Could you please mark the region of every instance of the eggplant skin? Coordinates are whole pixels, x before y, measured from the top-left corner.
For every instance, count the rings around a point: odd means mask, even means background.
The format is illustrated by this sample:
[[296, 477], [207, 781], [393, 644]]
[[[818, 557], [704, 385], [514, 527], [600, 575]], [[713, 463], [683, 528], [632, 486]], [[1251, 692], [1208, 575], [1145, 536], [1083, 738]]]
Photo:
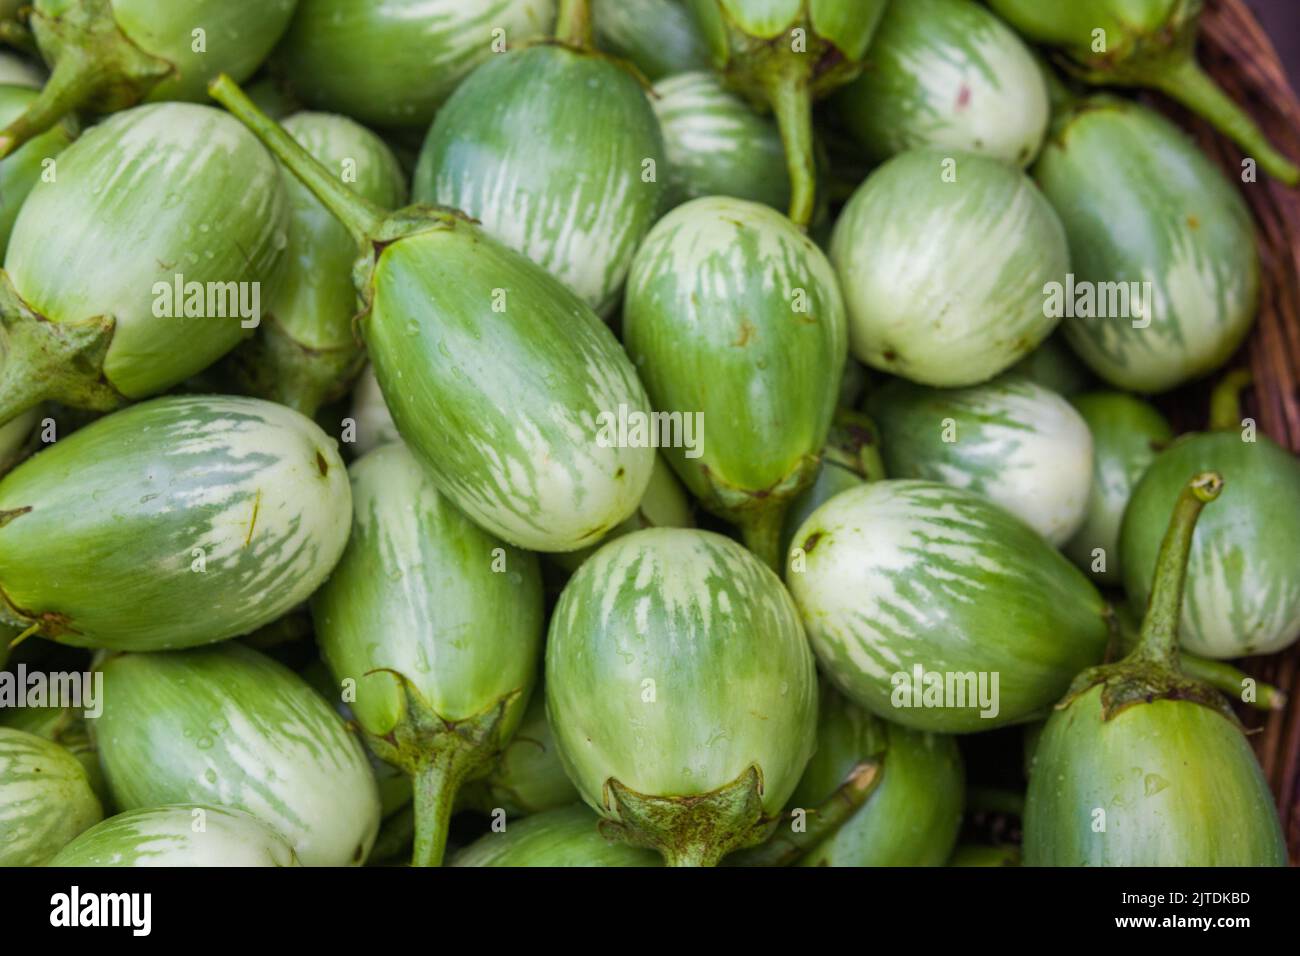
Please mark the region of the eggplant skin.
[[1026, 866], [1285, 866], [1286, 847], [1269, 788], [1244, 734], [1220, 714], [1191, 701], [1162, 699], [1127, 707], [1103, 722], [1099, 687], [1093, 687], [1052, 716], [1037, 748], [1027, 796], [1024, 845]]
[[8, 727], [0, 727], [0, 867], [41, 865], [46, 862], [75, 837], [102, 819], [102, 806], [93, 791], [83, 766], [72, 753], [55, 743], [28, 732]]
[[[283, 836], [245, 811], [215, 806], [178, 805], [144, 808], [119, 814], [96, 825], [63, 848], [48, 865], [55, 867], [116, 867], [301, 866], [295, 852]], [[202, 829], [196, 829], [195, 823], [202, 820]]]

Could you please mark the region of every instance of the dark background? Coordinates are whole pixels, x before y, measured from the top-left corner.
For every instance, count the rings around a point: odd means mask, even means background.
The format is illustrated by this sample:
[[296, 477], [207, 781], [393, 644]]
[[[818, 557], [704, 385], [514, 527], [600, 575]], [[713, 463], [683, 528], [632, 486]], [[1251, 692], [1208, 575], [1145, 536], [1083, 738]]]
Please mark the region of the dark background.
[[1248, 5], [1257, 15], [1288, 68], [1293, 88], [1300, 92], [1300, 0], [1248, 0]]

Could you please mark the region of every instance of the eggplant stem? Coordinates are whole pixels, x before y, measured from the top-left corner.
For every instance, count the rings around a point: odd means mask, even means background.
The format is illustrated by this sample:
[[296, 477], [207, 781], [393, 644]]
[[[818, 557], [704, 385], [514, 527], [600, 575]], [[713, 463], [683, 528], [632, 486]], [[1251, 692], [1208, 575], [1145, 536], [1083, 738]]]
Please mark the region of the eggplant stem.
[[413, 774], [415, 827], [412, 867], [441, 867], [445, 851], [450, 820], [454, 812], [455, 798], [469, 770], [459, 748], [449, 747], [435, 753]]
[[568, 45], [582, 49], [589, 49], [593, 46], [591, 13], [589, 0], [560, 0], [560, 4], [555, 31], [555, 38]]
[[1212, 391], [1210, 402], [1209, 427], [1211, 431], [1235, 431], [1241, 428], [1242, 418], [1241, 397], [1243, 392], [1253, 384], [1253, 375], [1248, 369], [1237, 369], [1228, 373]]
[[779, 576], [784, 574], [784, 561], [781, 552], [781, 533], [786, 512], [788, 508], [788, 502], [782, 503], [771, 502], [746, 517], [740, 524], [743, 541], [746, 547]]
[[785, 152], [791, 188], [789, 217], [796, 226], [806, 230], [815, 210], [816, 172], [811, 95], [808, 82], [809, 67], [804, 65], [800, 57], [792, 56], [778, 59], [779, 68], [764, 77], [764, 91], [777, 120]]
[[363, 249], [367, 246], [386, 218], [386, 212], [354, 192], [298, 143], [277, 123], [260, 110], [228, 75], [222, 74], [209, 84], [209, 94], [244, 124], [317, 198], [344, 226]]
[[102, 80], [94, 59], [70, 47], [58, 60], [49, 78], [36, 98], [22, 113], [0, 132], [0, 160], [8, 156], [27, 142], [52, 128], [80, 107]]

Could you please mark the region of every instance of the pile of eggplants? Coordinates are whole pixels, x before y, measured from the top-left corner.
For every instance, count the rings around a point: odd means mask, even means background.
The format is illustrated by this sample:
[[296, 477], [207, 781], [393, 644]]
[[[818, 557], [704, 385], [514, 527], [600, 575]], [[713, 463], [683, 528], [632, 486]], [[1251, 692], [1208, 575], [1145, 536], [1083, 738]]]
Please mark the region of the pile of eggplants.
[[[1196, 62], [1200, 0], [163, 0], [37, 0], [1, 4], [0, 167], [0, 866], [772, 867], [1285, 865], [1284, 821], [1241, 720], [1288, 704], [1243, 658], [1283, 653], [1300, 637], [1300, 459], [1260, 429], [1262, 396], [1240, 353], [1261, 308], [1275, 302], [1248, 197], [1259, 174], [1293, 186], [1300, 173]], [[1225, 174], [1149, 95], [1158, 90], [1203, 116], [1246, 153], [1241, 172]], [[69, 670], [102, 688], [95, 700], [63, 700]]]

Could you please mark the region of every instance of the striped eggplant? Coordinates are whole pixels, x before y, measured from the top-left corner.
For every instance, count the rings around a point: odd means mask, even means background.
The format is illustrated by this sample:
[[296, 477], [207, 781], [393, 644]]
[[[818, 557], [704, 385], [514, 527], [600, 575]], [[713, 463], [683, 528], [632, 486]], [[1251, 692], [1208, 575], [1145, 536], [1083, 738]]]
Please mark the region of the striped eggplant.
[[555, 17], [555, 0], [385, 0], [381, 3], [352, 0], [298, 0], [296, 13], [274, 59], [296, 93], [312, 108], [345, 114], [367, 125], [423, 131], [459, 83], [478, 65], [510, 46], [543, 36], [549, 31]]
[[350, 415], [355, 427], [353, 446], [357, 455], [363, 455], [383, 445], [398, 441], [400, 437], [382, 393], [372, 367], [367, 364], [358, 378], [354, 391]]
[[816, 198], [812, 103], [853, 80], [861, 71], [866, 52], [886, 6], [886, 0], [689, 0], [715, 66], [730, 84], [756, 104], [771, 108], [781, 130], [792, 189], [790, 217], [799, 228], [807, 228], [813, 216]]
[[351, 539], [340, 563], [312, 601], [317, 640], [337, 684], [356, 689], [349, 705], [373, 752], [408, 773], [415, 783], [416, 865], [439, 865], [455, 797], [464, 781], [486, 776], [523, 716], [541, 660], [544, 616], [540, 574], [536, 556], [509, 547], [471, 522], [440, 491], [403, 444], [389, 444], [353, 463], [351, 477], [355, 506]]
[[814, 748], [817, 707], [816, 669], [793, 604], [775, 574], [734, 541], [706, 531], [650, 528], [621, 538], [602, 548], [580, 568], [563, 591], [552, 618], [546, 652], [547, 710], [563, 763], [586, 803], [604, 817], [606, 830], [633, 845], [657, 849], [670, 865], [713, 865], [729, 851], [761, 842], [771, 831]]
[[[146, 101], [205, 100], [208, 81], [225, 72], [241, 81], [254, 74], [288, 25], [297, 0], [33, 0], [29, 24], [37, 47], [52, 72], [36, 100], [0, 131], [0, 156], [5, 156], [24, 143], [58, 124], [65, 116], [82, 110], [106, 114]], [[232, 156], [232, 173], [245, 171]], [[239, 187], [230, 187], [229, 195], [240, 195]], [[201, 141], [203, 134], [190, 132]]]
[[850, 342], [854, 356], [869, 366], [923, 384], [942, 387], [972, 385], [989, 380], [1038, 346], [1058, 323], [1044, 309], [1046, 285], [1066, 279], [1070, 252], [1062, 224], [1032, 182], [1018, 170], [990, 157], [946, 151], [914, 150], [898, 155], [877, 169], [853, 195], [834, 228], [830, 253], [841, 281], [850, 320]]
[[[1260, 290], [1260, 267], [1251, 212], [1235, 187], [1187, 135], [1159, 114], [1138, 104], [1110, 97], [1093, 97], [1059, 118], [1033, 174], [1061, 218], [1069, 238], [1075, 274], [1050, 304], [1055, 314], [1065, 316], [1062, 327], [1072, 347], [1099, 376], [1117, 388], [1145, 393], [1165, 392], [1220, 367], [1238, 348], [1254, 323]], [[1095, 201], [1100, 194], [1111, 198], [1102, 205]]]
[[[53, 162], [72, 141], [74, 137], [67, 124], [59, 124], [23, 145], [0, 163], [0, 256], [4, 252], [20, 209], [39, 179], [53, 177], [55, 167]], [[6, 124], [16, 117], [36, 99], [38, 94], [33, 90], [21, 85], [12, 85], [0, 76], [0, 124]]]
[[54, 867], [288, 867], [301, 865], [292, 846], [276, 831], [246, 810], [204, 805], [177, 805], [136, 809], [104, 820], [67, 845], [48, 863]]
[[661, 857], [651, 850], [632, 846], [603, 836], [599, 827], [600, 818], [585, 806], [580, 804], [551, 810], [509, 824], [504, 831], [488, 833], [455, 856], [450, 865], [457, 867], [654, 867], [662, 865]]
[[1173, 440], [1174, 434], [1167, 420], [1151, 405], [1135, 397], [1116, 392], [1099, 391], [1076, 396], [1070, 400], [1087, 425], [1093, 439], [1094, 454], [1091, 486], [1084, 520], [1077, 532], [1064, 547], [1065, 553], [1099, 585], [1118, 587], [1122, 582], [1119, 547], [1121, 523], [1132, 491], [1160, 450]]
[[[72, 755], [81, 763], [92, 790], [105, 809], [111, 808], [111, 797], [98, 758], [98, 752], [90, 737], [84, 711], [70, 706], [29, 706], [0, 708], [0, 725], [34, 734], [56, 744]], [[7, 644], [16, 634], [0, 626], [0, 642]], [[0, 667], [3, 667], [3, 655], [0, 655]]]
[[105, 417], [50, 446], [0, 480], [0, 615], [30, 632], [72, 646], [133, 650], [185, 648], [247, 633], [284, 615], [318, 588], [340, 556], [347, 539], [351, 499], [344, 466], [332, 441], [311, 421], [285, 407], [255, 399], [209, 396], [176, 396], [153, 400]]
[[1183, 675], [1178, 666], [1180, 604], [1198, 514], [1221, 493], [1225, 481], [1215, 472], [1204, 472], [1189, 479], [1182, 471], [1183, 488], [1177, 496], [1156, 563], [1155, 582], [1137, 648], [1120, 663], [1091, 668], [1081, 674], [1049, 720], [1034, 753], [1025, 810], [1025, 864], [1031, 866], [1284, 866], [1287, 860], [1285, 841], [1268, 785], [1231, 707], [1216, 691]]
[[0, 867], [31, 866], [44, 864], [76, 836], [102, 819], [102, 810], [80, 762], [64, 748], [39, 736], [8, 727], [0, 727]]
[[[19, 86], [39, 91], [46, 81], [45, 72], [25, 58], [12, 53], [0, 51], [0, 84]], [[0, 118], [0, 122], [9, 123], [9, 118]]]
[[834, 833], [798, 861], [800, 866], [940, 866], [948, 859], [960, 829], [965, 786], [963, 765], [955, 738], [920, 732], [883, 721], [860, 709], [832, 689], [822, 688], [818, 728], [818, 747], [790, 801], [790, 807], [813, 807], [824, 801], [862, 760], [870, 760], [879, 778], [865, 804]]
[[461, 209], [481, 222], [485, 231], [546, 269], [603, 316], [616, 306], [634, 254], [661, 211], [668, 169], [658, 122], [638, 78], [617, 63], [592, 50], [580, 11], [573, 34], [560, 34], [560, 42], [532, 46], [497, 56], [474, 71], [438, 113], [421, 150], [412, 189], [415, 200]]
[[816, 510], [794, 537], [786, 578], [824, 673], [851, 700], [880, 717], [921, 730], [954, 733], [981, 731], [1023, 720], [1057, 700], [1077, 672], [1101, 660], [1108, 640], [1107, 608], [1090, 581], [1033, 529], [980, 495], [943, 484], [916, 480], [890, 480], [869, 483], [840, 493]]
[[889, 4], [869, 49], [863, 74], [835, 97], [834, 104], [839, 116], [870, 157], [879, 161], [916, 147], [948, 148], [987, 155], [1024, 168], [1036, 157], [1048, 128], [1049, 107], [1047, 84], [1035, 57], [1015, 33], [980, 4], [970, 0], [911, 0]]
[[[231, 353], [234, 374], [248, 393], [278, 401], [312, 417], [321, 406], [342, 396], [358, 375], [363, 361], [363, 348], [352, 326], [359, 309], [356, 290], [349, 274], [357, 254], [356, 242], [305, 186], [286, 173], [285, 182], [290, 212], [286, 274], [278, 293], [267, 304], [267, 314], [256, 336]], [[387, 210], [400, 207], [406, 200], [405, 175], [394, 153], [378, 136], [346, 117], [302, 111], [283, 121], [284, 129], [355, 192]]]
[[360, 322], [378, 380], [402, 437], [456, 506], [479, 525], [510, 543], [538, 551], [572, 551], [595, 542], [634, 512], [649, 482], [654, 462], [654, 448], [609, 441], [606, 424], [624, 412], [648, 417], [648, 401], [633, 366], [608, 328], [579, 298], [528, 259], [493, 240], [460, 212], [417, 206], [389, 215], [348, 189], [255, 107], [234, 84], [223, 78], [213, 85], [214, 95], [244, 121], [350, 230], [363, 250], [354, 274], [366, 308]]
[[1064, 340], [1063, 334], [1058, 331], [1045, 340], [1038, 348], [1012, 367], [1010, 371], [1069, 398], [1088, 389], [1092, 383], [1091, 374]]
[[57, 176], [36, 183], [15, 221], [5, 261], [6, 281], [0, 281], [0, 320], [8, 337], [8, 352], [0, 373], [0, 423], [40, 401], [51, 398], [76, 407], [104, 410], [174, 387], [227, 353], [261, 319], [261, 301], [270, 302], [283, 265], [288, 223], [285, 191], [274, 162], [253, 136], [220, 110], [191, 104], [168, 103], [144, 106], [118, 114], [90, 130], [58, 157]]
[[[779, 537], [784, 511], [792, 497], [813, 481], [839, 396], [839, 373], [848, 352], [844, 306], [833, 269], [822, 252], [779, 213], [756, 203], [724, 197], [708, 197], [682, 205], [658, 223], [636, 255], [624, 308], [624, 340], [658, 415], [681, 416], [683, 425], [695, 423], [692, 436], [684, 426], [677, 441], [670, 433], [663, 453], [682, 480], [707, 509], [740, 526], [749, 546], [774, 567], [780, 563]], [[655, 429], [662, 442], [667, 426]]]
[[770, 118], [758, 115], [746, 102], [727, 90], [713, 72], [696, 71], [668, 76], [656, 84], [650, 101], [661, 125], [668, 168], [668, 202], [673, 205], [706, 196], [721, 195], [754, 201], [784, 211], [790, 203], [790, 185], [779, 132]]
[[99, 665], [104, 677], [104, 708], [90, 724], [116, 804], [124, 811], [177, 804], [213, 805], [247, 811], [287, 839], [304, 866], [358, 865], [364, 862], [379, 825], [380, 805], [375, 783], [360, 743], [326, 701], [302, 679], [273, 660], [234, 641], [214, 647], [167, 653], [131, 653], [112, 655]]
[[707, 69], [711, 64], [709, 52], [690, 12], [681, 0], [592, 0], [592, 16], [595, 39], [599, 49], [629, 61], [648, 79], [655, 82], [672, 74]]
[[1300, 169], [1273, 147], [1251, 117], [1228, 96], [1201, 68], [1195, 58], [1196, 34], [1204, 0], [988, 0], [992, 9], [1033, 42], [1060, 50], [1062, 61], [1078, 76], [1090, 84], [1155, 88], [1203, 117], [1238, 145], [1271, 175], [1292, 186], [1300, 182]]
[[887, 473], [894, 478], [940, 481], [979, 494], [1000, 505], [1059, 547], [1069, 540], [1081, 526], [1088, 508], [1093, 466], [1093, 441], [1086, 421], [1066, 399], [1051, 390], [1015, 375], [1004, 375], [990, 382], [962, 389], [933, 389], [897, 380], [870, 394], [865, 408], [880, 428], [882, 452]]

